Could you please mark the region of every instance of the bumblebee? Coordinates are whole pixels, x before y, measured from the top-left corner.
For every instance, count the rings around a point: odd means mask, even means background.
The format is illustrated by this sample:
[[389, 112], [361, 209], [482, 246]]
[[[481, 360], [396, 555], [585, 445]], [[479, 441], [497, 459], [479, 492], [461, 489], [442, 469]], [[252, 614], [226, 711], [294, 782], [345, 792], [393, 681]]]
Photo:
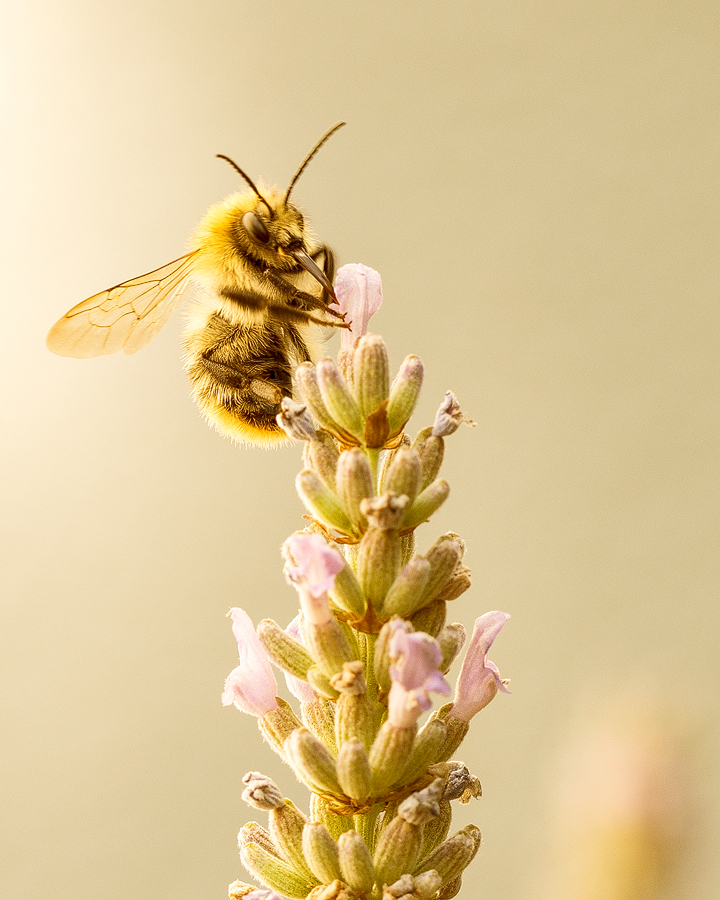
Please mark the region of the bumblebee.
[[316, 358], [317, 326], [348, 327], [340, 313], [329, 305], [336, 300], [332, 284], [335, 269], [333, 252], [315, 239], [301, 211], [290, 202], [290, 195], [303, 170], [327, 139], [345, 123], [340, 121], [327, 132], [308, 153], [284, 193], [276, 188], [259, 188], [231, 159], [221, 154], [247, 183], [249, 190], [235, 193], [210, 208], [196, 229], [190, 252], [158, 269], [100, 292], [74, 307], [51, 328], [46, 344], [53, 353], [76, 358], [88, 358], [122, 351], [130, 355], [143, 347], [156, 335], [193, 286], [195, 295], [185, 322], [183, 341], [184, 363], [194, 397], [205, 417], [221, 432], [240, 442], [270, 445], [287, 440], [275, 419], [283, 397], [292, 397], [295, 366]]

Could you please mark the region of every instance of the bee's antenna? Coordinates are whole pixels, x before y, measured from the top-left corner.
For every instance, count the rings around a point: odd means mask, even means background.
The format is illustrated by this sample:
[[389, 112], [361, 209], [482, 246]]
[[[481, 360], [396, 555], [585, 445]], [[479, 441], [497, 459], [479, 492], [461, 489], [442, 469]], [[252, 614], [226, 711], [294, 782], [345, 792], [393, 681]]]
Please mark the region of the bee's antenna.
[[229, 163], [248, 184], [261, 201], [270, 209], [271, 209], [268, 203], [261, 194], [256, 186], [246, 173], [231, 159], [227, 156], [222, 154], [216, 154], [217, 158], [223, 159]]
[[317, 152], [328, 139], [340, 128], [346, 124], [343, 120], [336, 124], [325, 133], [308, 154], [296, 172], [286, 192], [284, 200], [286, 206], [290, 195], [295, 184], [310, 161]]

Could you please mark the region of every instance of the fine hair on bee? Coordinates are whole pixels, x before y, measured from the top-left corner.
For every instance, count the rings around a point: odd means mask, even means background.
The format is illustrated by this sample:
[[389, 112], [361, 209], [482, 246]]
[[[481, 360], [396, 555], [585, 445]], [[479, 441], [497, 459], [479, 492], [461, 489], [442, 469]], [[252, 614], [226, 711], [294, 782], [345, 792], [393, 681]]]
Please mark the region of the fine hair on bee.
[[250, 189], [235, 193], [211, 207], [196, 228], [190, 252], [160, 268], [96, 294], [71, 309], [51, 329], [46, 340], [50, 350], [65, 357], [88, 358], [118, 352], [133, 353], [145, 346], [158, 332], [185, 297], [190, 283], [194, 289], [184, 325], [183, 356], [193, 395], [204, 415], [219, 431], [240, 442], [273, 445], [288, 439], [275, 420], [283, 397], [293, 396], [293, 372], [299, 364], [317, 359], [319, 327], [349, 327], [342, 314], [329, 305], [336, 300], [333, 287], [335, 268], [333, 251], [315, 238], [303, 214], [289, 199], [296, 182], [318, 150], [345, 122], [339, 122], [324, 134], [303, 160], [285, 191], [254, 183], [232, 159], [219, 153], [245, 181]]

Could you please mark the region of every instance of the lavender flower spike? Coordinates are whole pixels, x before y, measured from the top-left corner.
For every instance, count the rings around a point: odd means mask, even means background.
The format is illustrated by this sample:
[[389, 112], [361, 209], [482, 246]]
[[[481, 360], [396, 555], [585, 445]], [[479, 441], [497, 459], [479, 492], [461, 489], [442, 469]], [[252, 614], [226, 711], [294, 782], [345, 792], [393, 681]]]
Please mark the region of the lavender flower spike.
[[232, 629], [238, 644], [240, 663], [227, 677], [221, 703], [227, 706], [233, 704], [242, 711], [258, 717], [278, 708], [277, 695], [277, 684], [266, 652], [255, 632], [252, 622], [246, 612], [239, 608], [232, 608], [229, 614], [233, 622]]
[[510, 616], [504, 612], [492, 611], [481, 616], [476, 619], [471, 639], [457, 681], [454, 700], [450, 715], [457, 719], [467, 722], [493, 699], [498, 690], [510, 693], [500, 678], [498, 669], [491, 661], [487, 660], [487, 654], [494, 640]]
[[346, 264], [337, 271], [334, 287], [338, 303], [333, 307], [346, 314], [346, 321], [351, 324], [350, 329], [343, 329], [340, 336], [341, 344], [341, 351], [350, 351], [358, 338], [366, 334], [370, 317], [379, 309], [383, 301], [381, 277], [378, 272], [361, 264]]
[[328, 545], [320, 535], [300, 532], [290, 536], [283, 544], [283, 555], [286, 560], [285, 572], [288, 579], [298, 590], [301, 607], [305, 621], [312, 625], [324, 625], [331, 620], [328, 593], [334, 583], [335, 577], [345, 564], [340, 553]]
[[389, 668], [392, 683], [388, 703], [389, 722], [399, 728], [412, 727], [422, 713], [428, 710], [432, 704], [428, 692], [440, 693], [449, 696], [451, 688], [439, 671], [438, 667], [442, 659], [442, 653], [438, 644], [431, 636], [421, 632], [409, 633], [398, 628], [392, 636], [390, 644], [390, 655], [398, 661]]

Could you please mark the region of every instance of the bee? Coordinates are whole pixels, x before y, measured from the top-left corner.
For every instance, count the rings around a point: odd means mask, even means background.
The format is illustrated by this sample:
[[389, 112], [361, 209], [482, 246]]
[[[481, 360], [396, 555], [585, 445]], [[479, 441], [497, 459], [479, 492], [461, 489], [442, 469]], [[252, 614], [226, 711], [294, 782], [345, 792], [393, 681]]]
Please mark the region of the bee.
[[333, 285], [335, 267], [333, 252], [315, 239], [299, 208], [290, 203], [291, 191], [312, 158], [331, 135], [346, 123], [340, 122], [323, 135], [304, 159], [285, 192], [273, 187], [260, 189], [230, 158], [220, 154], [245, 181], [251, 190], [235, 193], [210, 208], [198, 226], [188, 253], [160, 268], [100, 292], [75, 306], [54, 325], [47, 336], [47, 346], [53, 353], [74, 358], [88, 358], [122, 351], [129, 355], [141, 349], [157, 334], [193, 285], [195, 296], [186, 320], [183, 339], [184, 363], [193, 396], [207, 420], [222, 433], [244, 443], [271, 445], [288, 440], [276, 421], [282, 399], [293, 395], [293, 374], [296, 366], [317, 356], [317, 326], [349, 327], [341, 313], [329, 305], [336, 300]]

